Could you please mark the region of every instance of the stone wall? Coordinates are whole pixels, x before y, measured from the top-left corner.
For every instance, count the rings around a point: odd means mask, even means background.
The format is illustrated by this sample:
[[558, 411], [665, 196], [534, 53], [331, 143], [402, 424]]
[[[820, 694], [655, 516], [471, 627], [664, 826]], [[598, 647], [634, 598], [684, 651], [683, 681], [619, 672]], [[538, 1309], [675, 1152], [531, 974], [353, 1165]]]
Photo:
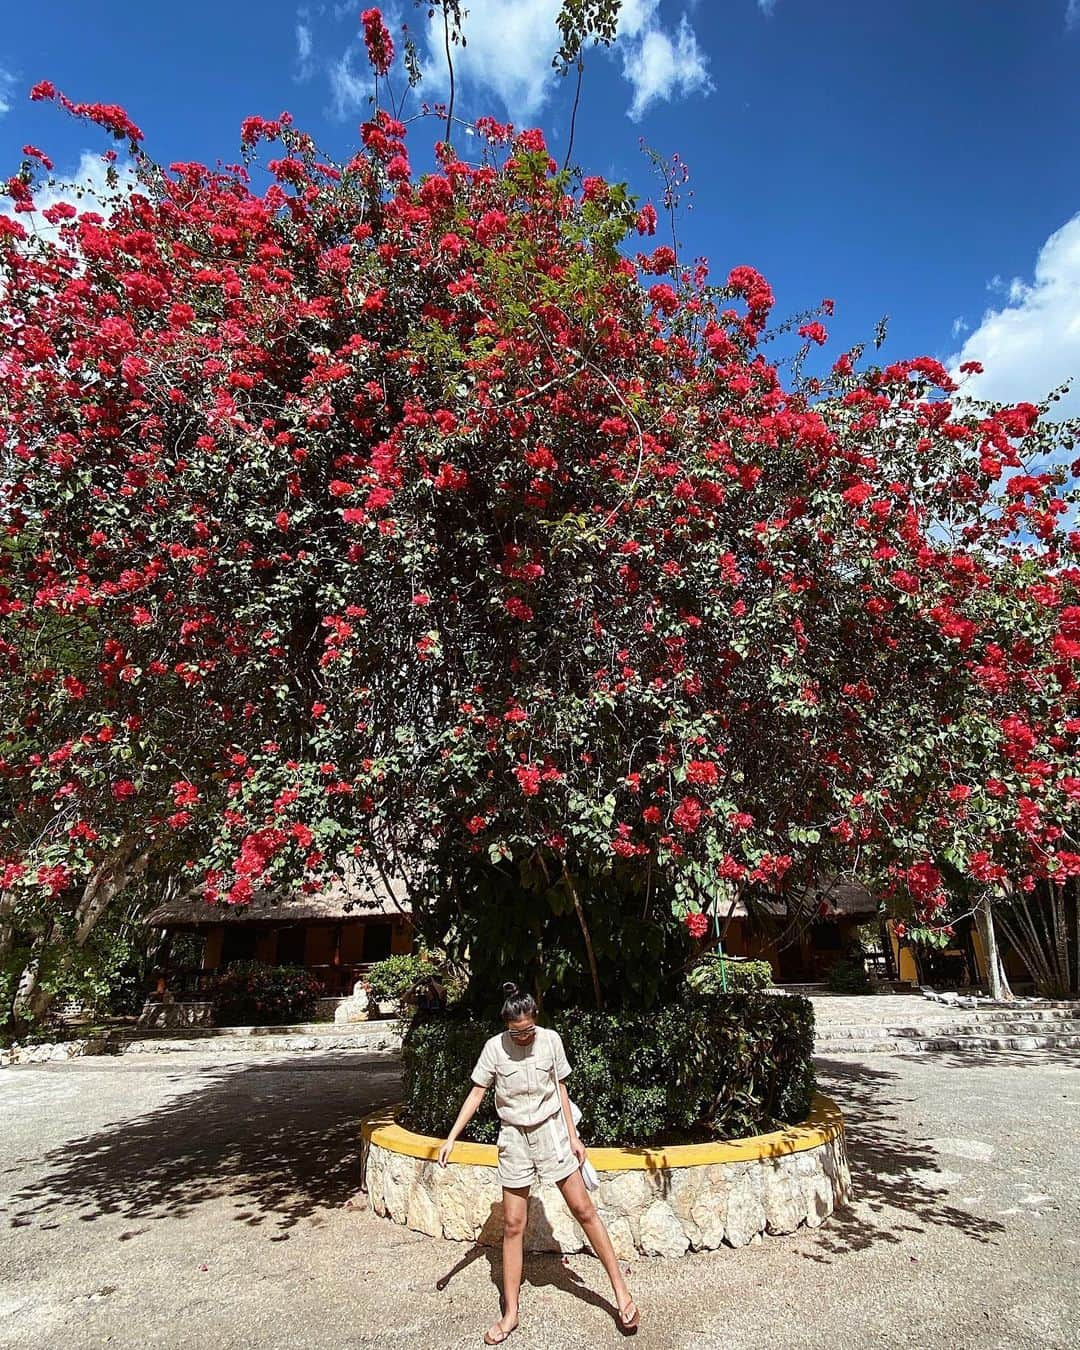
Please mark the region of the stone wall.
[[[593, 1195], [621, 1259], [643, 1254], [677, 1258], [692, 1250], [745, 1246], [766, 1233], [790, 1233], [802, 1225], [817, 1227], [850, 1197], [850, 1183], [842, 1127], [833, 1105], [820, 1097], [816, 1104], [818, 1117], [828, 1112], [829, 1123], [725, 1145], [695, 1145], [709, 1161], [671, 1166], [642, 1166], [642, 1151], [595, 1150], [595, 1160], [602, 1184]], [[441, 1169], [413, 1143], [413, 1153], [398, 1151], [406, 1131], [365, 1127], [365, 1183], [374, 1212], [428, 1235], [491, 1244], [501, 1239], [502, 1208], [492, 1146], [490, 1162], [464, 1161]], [[588, 1246], [555, 1186], [533, 1187], [525, 1239], [527, 1250], [577, 1252]], [[481, 1156], [481, 1146], [465, 1146], [470, 1160]], [[670, 1151], [681, 1160], [694, 1153], [692, 1147]], [[625, 1164], [603, 1169], [601, 1161]]]

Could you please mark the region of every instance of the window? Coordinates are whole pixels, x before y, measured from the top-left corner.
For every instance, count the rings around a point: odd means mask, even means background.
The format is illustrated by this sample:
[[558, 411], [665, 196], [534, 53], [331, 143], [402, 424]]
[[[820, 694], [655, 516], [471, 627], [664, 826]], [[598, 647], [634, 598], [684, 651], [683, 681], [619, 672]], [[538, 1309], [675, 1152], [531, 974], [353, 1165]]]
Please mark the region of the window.
[[253, 925], [235, 923], [225, 925], [220, 965], [224, 966], [233, 962], [254, 960], [256, 956], [257, 932]]
[[277, 949], [276, 956], [277, 964], [282, 965], [303, 966], [305, 955], [306, 931], [302, 925], [292, 925], [279, 930], [277, 937]]
[[371, 963], [385, 959], [391, 955], [391, 944], [392, 924], [388, 922], [375, 922], [365, 924], [363, 946], [363, 959], [365, 963]]

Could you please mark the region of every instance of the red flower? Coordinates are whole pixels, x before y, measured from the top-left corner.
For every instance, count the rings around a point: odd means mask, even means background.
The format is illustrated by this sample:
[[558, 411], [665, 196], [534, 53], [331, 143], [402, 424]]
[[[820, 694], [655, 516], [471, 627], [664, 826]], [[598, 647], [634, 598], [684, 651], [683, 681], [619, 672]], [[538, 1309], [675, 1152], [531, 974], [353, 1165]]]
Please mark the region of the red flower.
[[650, 204], [646, 204], [638, 214], [636, 221], [636, 227], [638, 235], [654, 235], [657, 224], [657, 214], [655, 208]]
[[718, 766], [712, 761], [692, 760], [688, 763], [686, 773], [687, 781], [693, 784], [715, 786], [718, 781]]
[[527, 796], [536, 796], [540, 790], [541, 777], [540, 770], [531, 765], [525, 765], [515, 768], [514, 772], [522, 792]]
[[709, 928], [709, 920], [705, 914], [696, 912], [686, 914], [684, 921], [686, 927], [691, 937], [696, 940], [700, 940], [706, 936]]
[[689, 796], [682, 799], [672, 816], [673, 823], [681, 830], [688, 834], [693, 833], [699, 828], [703, 818], [703, 810], [702, 803], [695, 797]]
[[841, 498], [851, 506], [862, 506], [872, 495], [872, 488], [863, 481], [848, 488], [841, 493]]
[[668, 283], [658, 283], [650, 288], [649, 297], [654, 306], [665, 316], [673, 315], [678, 310], [678, 297], [673, 288]]
[[508, 224], [508, 218], [504, 212], [497, 210], [491, 210], [484, 213], [477, 223], [475, 232], [477, 240], [483, 245], [488, 245], [505, 234]]
[[382, 76], [386, 76], [394, 56], [394, 46], [389, 32], [378, 8], [371, 8], [362, 12], [361, 19], [364, 31], [364, 39], [369, 60], [376, 74]]
[[534, 617], [532, 608], [517, 596], [511, 596], [504, 603], [504, 609], [514, 618], [523, 622], [529, 622]]

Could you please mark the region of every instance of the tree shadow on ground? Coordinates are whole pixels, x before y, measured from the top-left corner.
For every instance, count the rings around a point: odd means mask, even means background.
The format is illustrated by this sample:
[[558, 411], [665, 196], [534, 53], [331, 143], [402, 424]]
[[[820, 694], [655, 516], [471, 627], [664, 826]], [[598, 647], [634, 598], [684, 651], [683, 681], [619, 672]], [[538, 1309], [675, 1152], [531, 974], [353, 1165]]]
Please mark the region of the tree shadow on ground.
[[[588, 1287], [562, 1254], [556, 1251], [525, 1251], [522, 1287], [540, 1288], [550, 1286], [608, 1314], [617, 1325], [618, 1312], [613, 1299], [603, 1297]], [[496, 1291], [498, 1307], [502, 1309], [502, 1260], [501, 1237], [502, 1228], [501, 1203], [496, 1203], [476, 1240], [453, 1266], [435, 1282], [435, 1290], [444, 1292], [457, 1275], [481, 1258], [488, 1262], [490, 1279]], [[530, 1198], [528, 1232], [530, 1240], [550, 1241], [554, 1245], [554, 1234], [535, 1197]]]
[[950, 1203], [947, 1183], [934, 1180], [940, 1170], [937, 1153], [929, 1144], [911, 1133], [898, 1116], [897, 1106], [917, 1099], [904, 1094], [898, 1074], [857, 1061], [817, 1058], [816, 1063], [822, 1088], [835, 1098], [844, 1115], [846, 1143], [853, 1190], [853, 1204], [836, 1211], [814, 1235], [814, 1250], [803, 1255], [821, 1262], [882, 1243], [899, 1244], [931, 1227], [947, 1226], [980, 1243], [991, 1243], [1006, 1230], [1000, 1222], [975, 1215]]
[[926, 1062], [928, 1058], [936, 1065], [966, 1069], [975, 1068], [1017, 1068], [1044, 1069], [1049, 1066], [1075, 1068], [1080, 1068], [1080, 1049], [1065, 1047], [1056, 1047], [1033, 1050], [1014, 1050], [1004, 1049], [941, 1051], [900, 1054], [892, 1056], [909, 1063]]
[[11, 1194], [3, 1207], [12, 1226], [46, 1225], [62, 1212], [88, 1223], [109, 1215], [139, 1221], [186, 1218], [201, 1204], [231, 1198], [236, 1205], [235, 1220], [253, 1227], [265, 1225], [278, 1237], [301, 1220], [349, 1201], [359, 1188], [359, 1117], [393, 1100], [400, 1076], [395, 1060], [341, 1055], [313, 1055], [260, 1063], [224, 1064], [170, 1074], [178, 1095], [146, 1111], [47, 1152], [38, 1165], [39, 1177]]

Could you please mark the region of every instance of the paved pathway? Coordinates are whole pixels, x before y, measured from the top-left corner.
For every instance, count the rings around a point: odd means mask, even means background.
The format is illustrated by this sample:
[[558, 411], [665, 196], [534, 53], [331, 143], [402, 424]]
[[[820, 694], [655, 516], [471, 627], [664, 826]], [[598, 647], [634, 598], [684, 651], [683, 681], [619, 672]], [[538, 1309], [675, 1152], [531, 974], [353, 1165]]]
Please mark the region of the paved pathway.
[[[367, 1347], [437, 1350], [476, 1346], [495, 1309], [495, 1254], [414, 1234], [349, 1205], [357, 1184], [355, 1132], [358, 1115], [395, 1096], [395, 1063], [339, 1053], [223, 1060], [190, 1053], [8, 1068], [0, 1076], [0, 1345], [78, 1350], [91, 1346], [201, 1350], [346, 1350]], [[909, 1347], [973, 1350], [1080, 1346], [1080, 1054], [997, 1054], [980, 1058], [949, 1056], [822, 1061], [822, 1081], [847, 1113], [857, 1204], [821, 1230], [672, 1262], [637, 1260], [631, 1276], [645, 1319], [638, 1347], [795, 1350]], [[528, 1257], [522, 1326], [511, 1350], [558, 1350], [619, 1344], [599, 1263], [588, 1257]]]

